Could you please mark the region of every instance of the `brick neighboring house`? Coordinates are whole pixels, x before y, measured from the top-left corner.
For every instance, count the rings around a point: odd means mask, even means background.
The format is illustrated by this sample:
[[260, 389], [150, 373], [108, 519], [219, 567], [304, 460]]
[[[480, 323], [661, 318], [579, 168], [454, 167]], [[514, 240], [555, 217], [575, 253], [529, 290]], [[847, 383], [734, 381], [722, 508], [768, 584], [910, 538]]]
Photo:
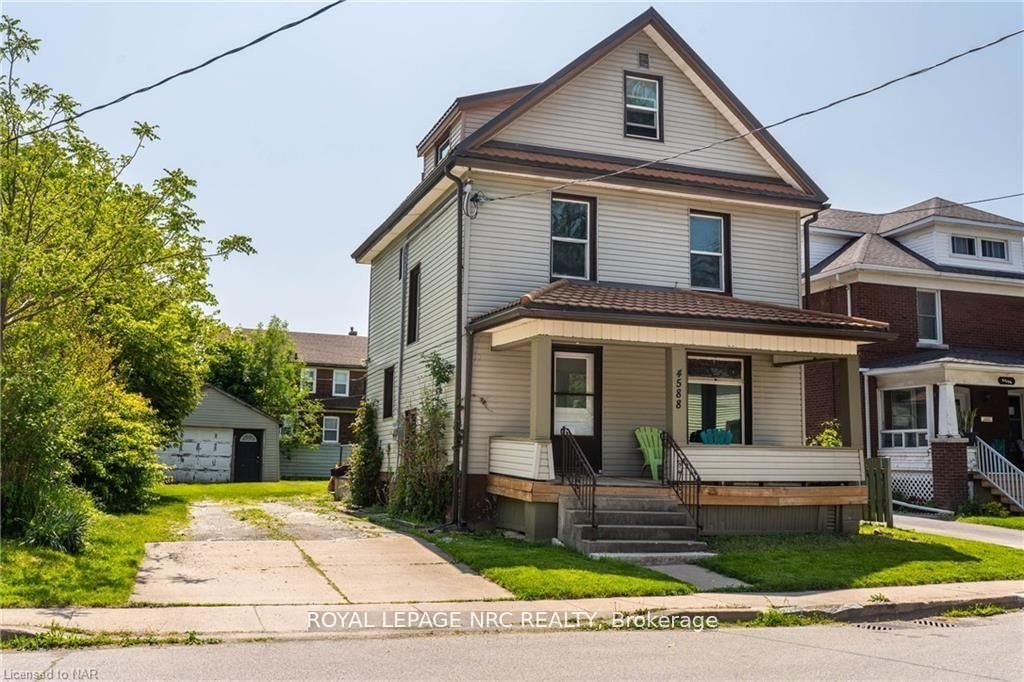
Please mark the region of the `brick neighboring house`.
[[[985, 466], [976, 459], [985, 456], [1004, 469], [985, 486], [1011, 488], [1002, 500], [1021, 504], [1024, 476], [1009, 469], [993, 450], [1018, 469], [1024, 464], [1024, 446], [1021, 416], [1024, 399], [1024, 223], [936, 197], [886, 215], [828, 209], [810, 227], [810, 308], [888, 322], [895, 339], [860, 347], [867, 454], [891, 457], [895, 489], [907, 496], [933, 500], [947, 508], [963, 501], [968, 487], [933, 478], [933, 455], [948, 449], [944, 443], [971, 432], [966, 454], [973, 473]], [[806, 422], [809, 436], [837, 412], [834, 363], [812, 363], [807, 366]], [[959, 423], [970, 410], [978, 410], [973, 430]]]
[[328, 334], [290, 331], [289, 335], [296, 347], [297, 354], [306, 365], [303, 371], [303, 383], [323, 404], [322, 431], [322, 442], [319, 448], [300, 449], [281, 455], [281, 478], [328, 478], [330, 469], [348, 455], [348, 445], [352, 440], [351, 426], [357, 409], [365, 391], [367, 340], [353, 329], [347, 334]]

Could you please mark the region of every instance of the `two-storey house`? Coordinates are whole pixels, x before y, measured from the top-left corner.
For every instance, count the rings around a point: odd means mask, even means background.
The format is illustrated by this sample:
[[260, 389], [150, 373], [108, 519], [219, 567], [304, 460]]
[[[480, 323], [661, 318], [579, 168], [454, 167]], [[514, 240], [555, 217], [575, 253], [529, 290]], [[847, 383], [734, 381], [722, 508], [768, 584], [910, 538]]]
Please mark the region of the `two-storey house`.
[[[1021, 417], [1024, 404], [1024, 223], [936, 197], [890, 213], [876, 214], [834, 209], [824, 210], [810, 226], [810, 308], [886, 321], [897, 338], [860, 349], [867, 452], [891, 458], [895, 490], [907, 497], [934, 500], [940, 507], [954, 509], [969, 494], [966, 484], [935, 485], [933, 451], [966, 436], [968, 470], [1001, 499], [1019, 508], [1024, 507], [1024, 436]], [[835, 412], [833, 393], [835, 368], [830, 362], [808, 366], [807, 424], [810, 433]]]
[[282, 455], [280, 469], [282, 478], [324, 478], [329, 476], [331, 469], [348, 457], [353, 439], [351, 426], [365, 390], [367, 339], [352, 328], [348, 334], [330, 334], [289, 331], [289, 336], [295, 346], [297, 355], [306, 366], [302, 369], [302, 386], [322, 403], [321, 442], [318, 447], [296, 449]]
[[[378, 403], [386, 470], [396, 467], [402, 415], [417, 403], [426, 378], [421, 356], [434, 350], [455, 364], [455, 378], [445, 393], [453, 412], [453, 463], [461, 484], [456, 506], [461, 521], [489, 513], [498, 526], [524, 531], [533, 540], [557, 535], [587, 552], [681, 550], [698, 530], [708, 533], [829, 529], [854, 533], [865, 498], [858, 351], [866, 343], [890, 338], [886, 323], [801, 308], [801, 221], [822, 208], [827, 197], [685, 41], [652, 8], [537, 85], [457, 98], [418, 146], [425, 173], [421, 182], [352, 255], [371, 267], [367, 398]], [[840, 366], [835, 396], [849, 437], [843, 449], [805, 447], [804, 366], [826, 357]], [[640, 448], [635, 431], [654, 426], [656, 447]]]

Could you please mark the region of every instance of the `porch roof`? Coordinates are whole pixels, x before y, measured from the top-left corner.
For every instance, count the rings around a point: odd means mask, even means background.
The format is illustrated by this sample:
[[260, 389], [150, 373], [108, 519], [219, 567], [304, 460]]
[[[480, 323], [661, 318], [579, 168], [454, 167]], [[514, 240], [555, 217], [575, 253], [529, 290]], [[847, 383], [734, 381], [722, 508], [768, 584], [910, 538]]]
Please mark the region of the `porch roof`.
[[552, 319], [581, 322], [596, 322], [639, 326], [698, 329], [792, 336], [806, 336], [863, 341], [879, 341], [893, 338], [887, 323], [836, 314], [741, 299], [726, 295], [671, 288], [649, 287], [610, 283], [594, 283], [561, 279], [527, 293], [515, 301], [472, 319], [467, 326], [474, 331], [484, 331], [515, 320], [530, 319]]
[[926, 350], [871, 362], [866, 371], [881, 370], [908, 369], [925, 366], [932, 366], [945, 363], [951, 363], [976, 366], [980, 369], [1011, 369], [1018, 370], [1024, 367], [1024, 351], [1010, 351], [956, 347], [945, 349]]

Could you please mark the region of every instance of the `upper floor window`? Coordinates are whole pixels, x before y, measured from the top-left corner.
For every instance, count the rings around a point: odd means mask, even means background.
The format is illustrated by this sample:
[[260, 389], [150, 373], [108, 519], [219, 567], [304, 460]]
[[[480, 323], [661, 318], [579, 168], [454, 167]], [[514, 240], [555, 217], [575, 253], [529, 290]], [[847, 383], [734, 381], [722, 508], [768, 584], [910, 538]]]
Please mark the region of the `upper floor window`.
[[436, 165], [449, 155], [452, 147], [450, 131], [445, 133], [444, 137], [438, 142], [435, 148], [434, 160]]
[[420, 302], [420, 265], [418, 264], [408, 272], [406, 335], [406, 340], [407, 344], [411, 344], [418, 340], [418, 326]]
[[553, 195], [551, 203], [551, 278], [596, 279], [595, 225], [596, 201], [592, 198], [561, 195]]
[[974, 238], [953, 235], [951, 238], [951, 248], [953, 254], [975, 256], [976, 254], [976, 246]]
[[322, 423], [322, 443], [338, 443], [340, 434], [340, 418], [337, 416], [324, 415]]
[[729, 293], [730, 288], [729, 255], [728, 251], [730, 223], [728, 214], [690, 213], [690, 276], [691, 288]]
[[659, 141], [663, 139], [662, 123], [663, 119], [662, 96], [662, 78], [654, 76], [626, 73], [624, 80], [624, 134], [629, 137], [640, 137]]
[[920, 342], [937, 344], [942, 343], [940, 292], [928, 290], [917, 290], [917, 306], [918, 336]]
[[316, 368], [307, 368], [301, 369], [301, 378], [300, 380], [302, 388], [309, 393], [316, 393]]
[[338, 397], [347, 397], [349, 393], [350, 374], [348, 370], [336, 369], [333, 372], [332, 395]]
[[983, 258], [988, 258], [1000, 260], [1007, 260], [1007, 242], [1000, 240], [995, 240], [981, 239], [981, 254]]

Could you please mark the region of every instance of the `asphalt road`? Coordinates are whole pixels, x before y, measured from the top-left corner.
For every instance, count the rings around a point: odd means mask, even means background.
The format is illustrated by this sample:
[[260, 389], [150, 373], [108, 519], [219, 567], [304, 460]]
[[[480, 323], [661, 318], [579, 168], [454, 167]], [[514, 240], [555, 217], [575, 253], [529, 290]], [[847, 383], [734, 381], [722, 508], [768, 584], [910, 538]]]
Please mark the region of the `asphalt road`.
[[881, 680], [1024, 679], [1024, 612], [983, 619], [958, 620], [948, 628], [909, 623], [872, 624], [875, 630], [849, 624], [795, 628], [749, 629], [729, 628], [717, 631], [607, 631], [470, 635], [435, 635], [398, 638], [346, 639], [49, 652], [8, 653], [3, 656], [3, 679], [189, 680], [224, 679], [265, 680], [362, 679], [560, 679], [573, 678], [611, 680], [862, 679]]

